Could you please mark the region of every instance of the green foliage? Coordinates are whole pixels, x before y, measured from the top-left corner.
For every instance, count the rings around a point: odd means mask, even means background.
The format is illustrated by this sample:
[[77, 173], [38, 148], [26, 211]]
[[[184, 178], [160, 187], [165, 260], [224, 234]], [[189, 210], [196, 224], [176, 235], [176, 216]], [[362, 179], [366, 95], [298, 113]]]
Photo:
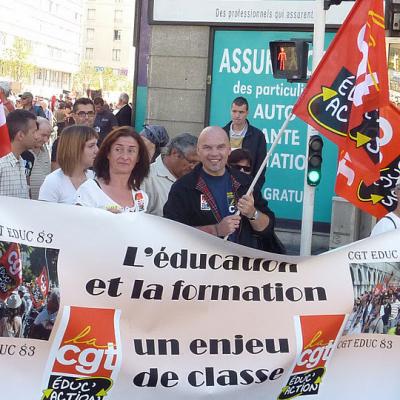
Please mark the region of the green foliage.
[[0, 61], [0, 67], [3, 75], [9, 76], [13, 81], [19, 83], [28, 82], [31, 78], [34, 72], [35, 68], [33, 64], [29, 63], [29, 57], [31, 53], [31, 47], [30, 42], [22, 38], [16, 37], [13, 44], [13, 47], [5, 50], [4, 56]]
[[84, 95], [88, 89], [95, 90], [100, 90], [108, 92], [124, 92], [131, 93], [133, 90], [133, 85], [126, 76], [116, 74], [112, 68], [106, 68], [102, 71], [96, 70], [95, 67], [87, 62], [83, 62], [80, 67], [79, 71], [73, 76], [73, 90], [79, 94]]

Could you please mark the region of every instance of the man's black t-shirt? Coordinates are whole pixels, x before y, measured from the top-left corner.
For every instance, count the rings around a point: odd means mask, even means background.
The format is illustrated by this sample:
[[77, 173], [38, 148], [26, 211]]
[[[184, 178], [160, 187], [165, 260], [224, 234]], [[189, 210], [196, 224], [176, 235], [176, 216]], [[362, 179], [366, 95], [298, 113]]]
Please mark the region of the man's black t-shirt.
[[35, 157], [28, 149], [21, 154], [21, 158], [25, 161], [24, 162], [25, 173], [27, 177], [30, 177], [34, 165]]
[[100, 113], [97, 113], [94, 122], [93, 126], [99, 129], [99, 143], [101, 143], [107, 135], [113, 128], [118, 126], [118, 123], [116, 118], [112, 112], [108, 111], [104, 111]]
[[[232, 181], [230, 175], [226, 169], [224, 175], [220, 176], [214, 176], [207, 174], [202, 168], [201, 174], [207, 185], [216, 203], [222, 218], [227, 216], [234, 215], [237, 210], [235, 198], [232, 186]], [[237, 238], [237, 234], [233, 233], [233, 234], [229, 236], [229, 240], [235, 242]]]

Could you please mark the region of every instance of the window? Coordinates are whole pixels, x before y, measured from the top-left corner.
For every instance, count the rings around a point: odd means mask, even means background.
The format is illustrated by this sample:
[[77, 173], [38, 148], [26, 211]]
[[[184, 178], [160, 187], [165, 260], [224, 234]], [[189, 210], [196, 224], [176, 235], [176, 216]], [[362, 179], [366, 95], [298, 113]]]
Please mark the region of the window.
[[93, 9], [88, 9], [87, 18], [89, 20], [94, 20], [95, 18], [95, 11], [97, 10]]
[[122, 22], [122, 10], [115, 10], [114, 17], [114, 22]]
[[92, 28], [87, 28], [87, 40], [90, 41], [94, 40], [94, 29]]
[[119, 40], [121, 40], [121, 30], [114, 30], [114, 41]]
[[120, 49], [113, 49], [112, 52], [112, 60], [115, 61], [120, 61], [121, 51]]
[[86, 48], [85, 54], [85, 58], [89, 60], [93, 59], [93, 48]]

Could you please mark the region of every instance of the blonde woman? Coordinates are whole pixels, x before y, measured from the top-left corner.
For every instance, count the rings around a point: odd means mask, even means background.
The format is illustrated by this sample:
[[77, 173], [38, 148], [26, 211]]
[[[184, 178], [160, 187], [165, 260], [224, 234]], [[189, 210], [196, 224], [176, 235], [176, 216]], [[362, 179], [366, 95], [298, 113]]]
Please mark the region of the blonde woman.
[[94, 129], [90, 127], [82, 125], [72, 125], [64, 129], [58, 144], [57, 157], [57, 163], [61, 166], [46, 177], [40, 189], [39, 196], [39, 200], [61, 203], [72, 204], [76, 204], [76, 191], [86, 180], [94, 177], [94, 172], [88, 169], [92, 166], [98, 150], [97, 143], [98, 135]]

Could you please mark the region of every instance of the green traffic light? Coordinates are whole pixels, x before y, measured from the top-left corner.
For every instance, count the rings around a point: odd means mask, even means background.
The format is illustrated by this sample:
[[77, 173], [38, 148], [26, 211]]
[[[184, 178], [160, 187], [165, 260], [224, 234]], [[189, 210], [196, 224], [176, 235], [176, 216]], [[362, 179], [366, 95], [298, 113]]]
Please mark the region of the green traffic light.
[[308, 184], [312, 186], [316, 186], [319, 182], [321, 178], [321, 174], [320, 172], [315, 170], [312, 170], [308, 172], [307, 178]]

